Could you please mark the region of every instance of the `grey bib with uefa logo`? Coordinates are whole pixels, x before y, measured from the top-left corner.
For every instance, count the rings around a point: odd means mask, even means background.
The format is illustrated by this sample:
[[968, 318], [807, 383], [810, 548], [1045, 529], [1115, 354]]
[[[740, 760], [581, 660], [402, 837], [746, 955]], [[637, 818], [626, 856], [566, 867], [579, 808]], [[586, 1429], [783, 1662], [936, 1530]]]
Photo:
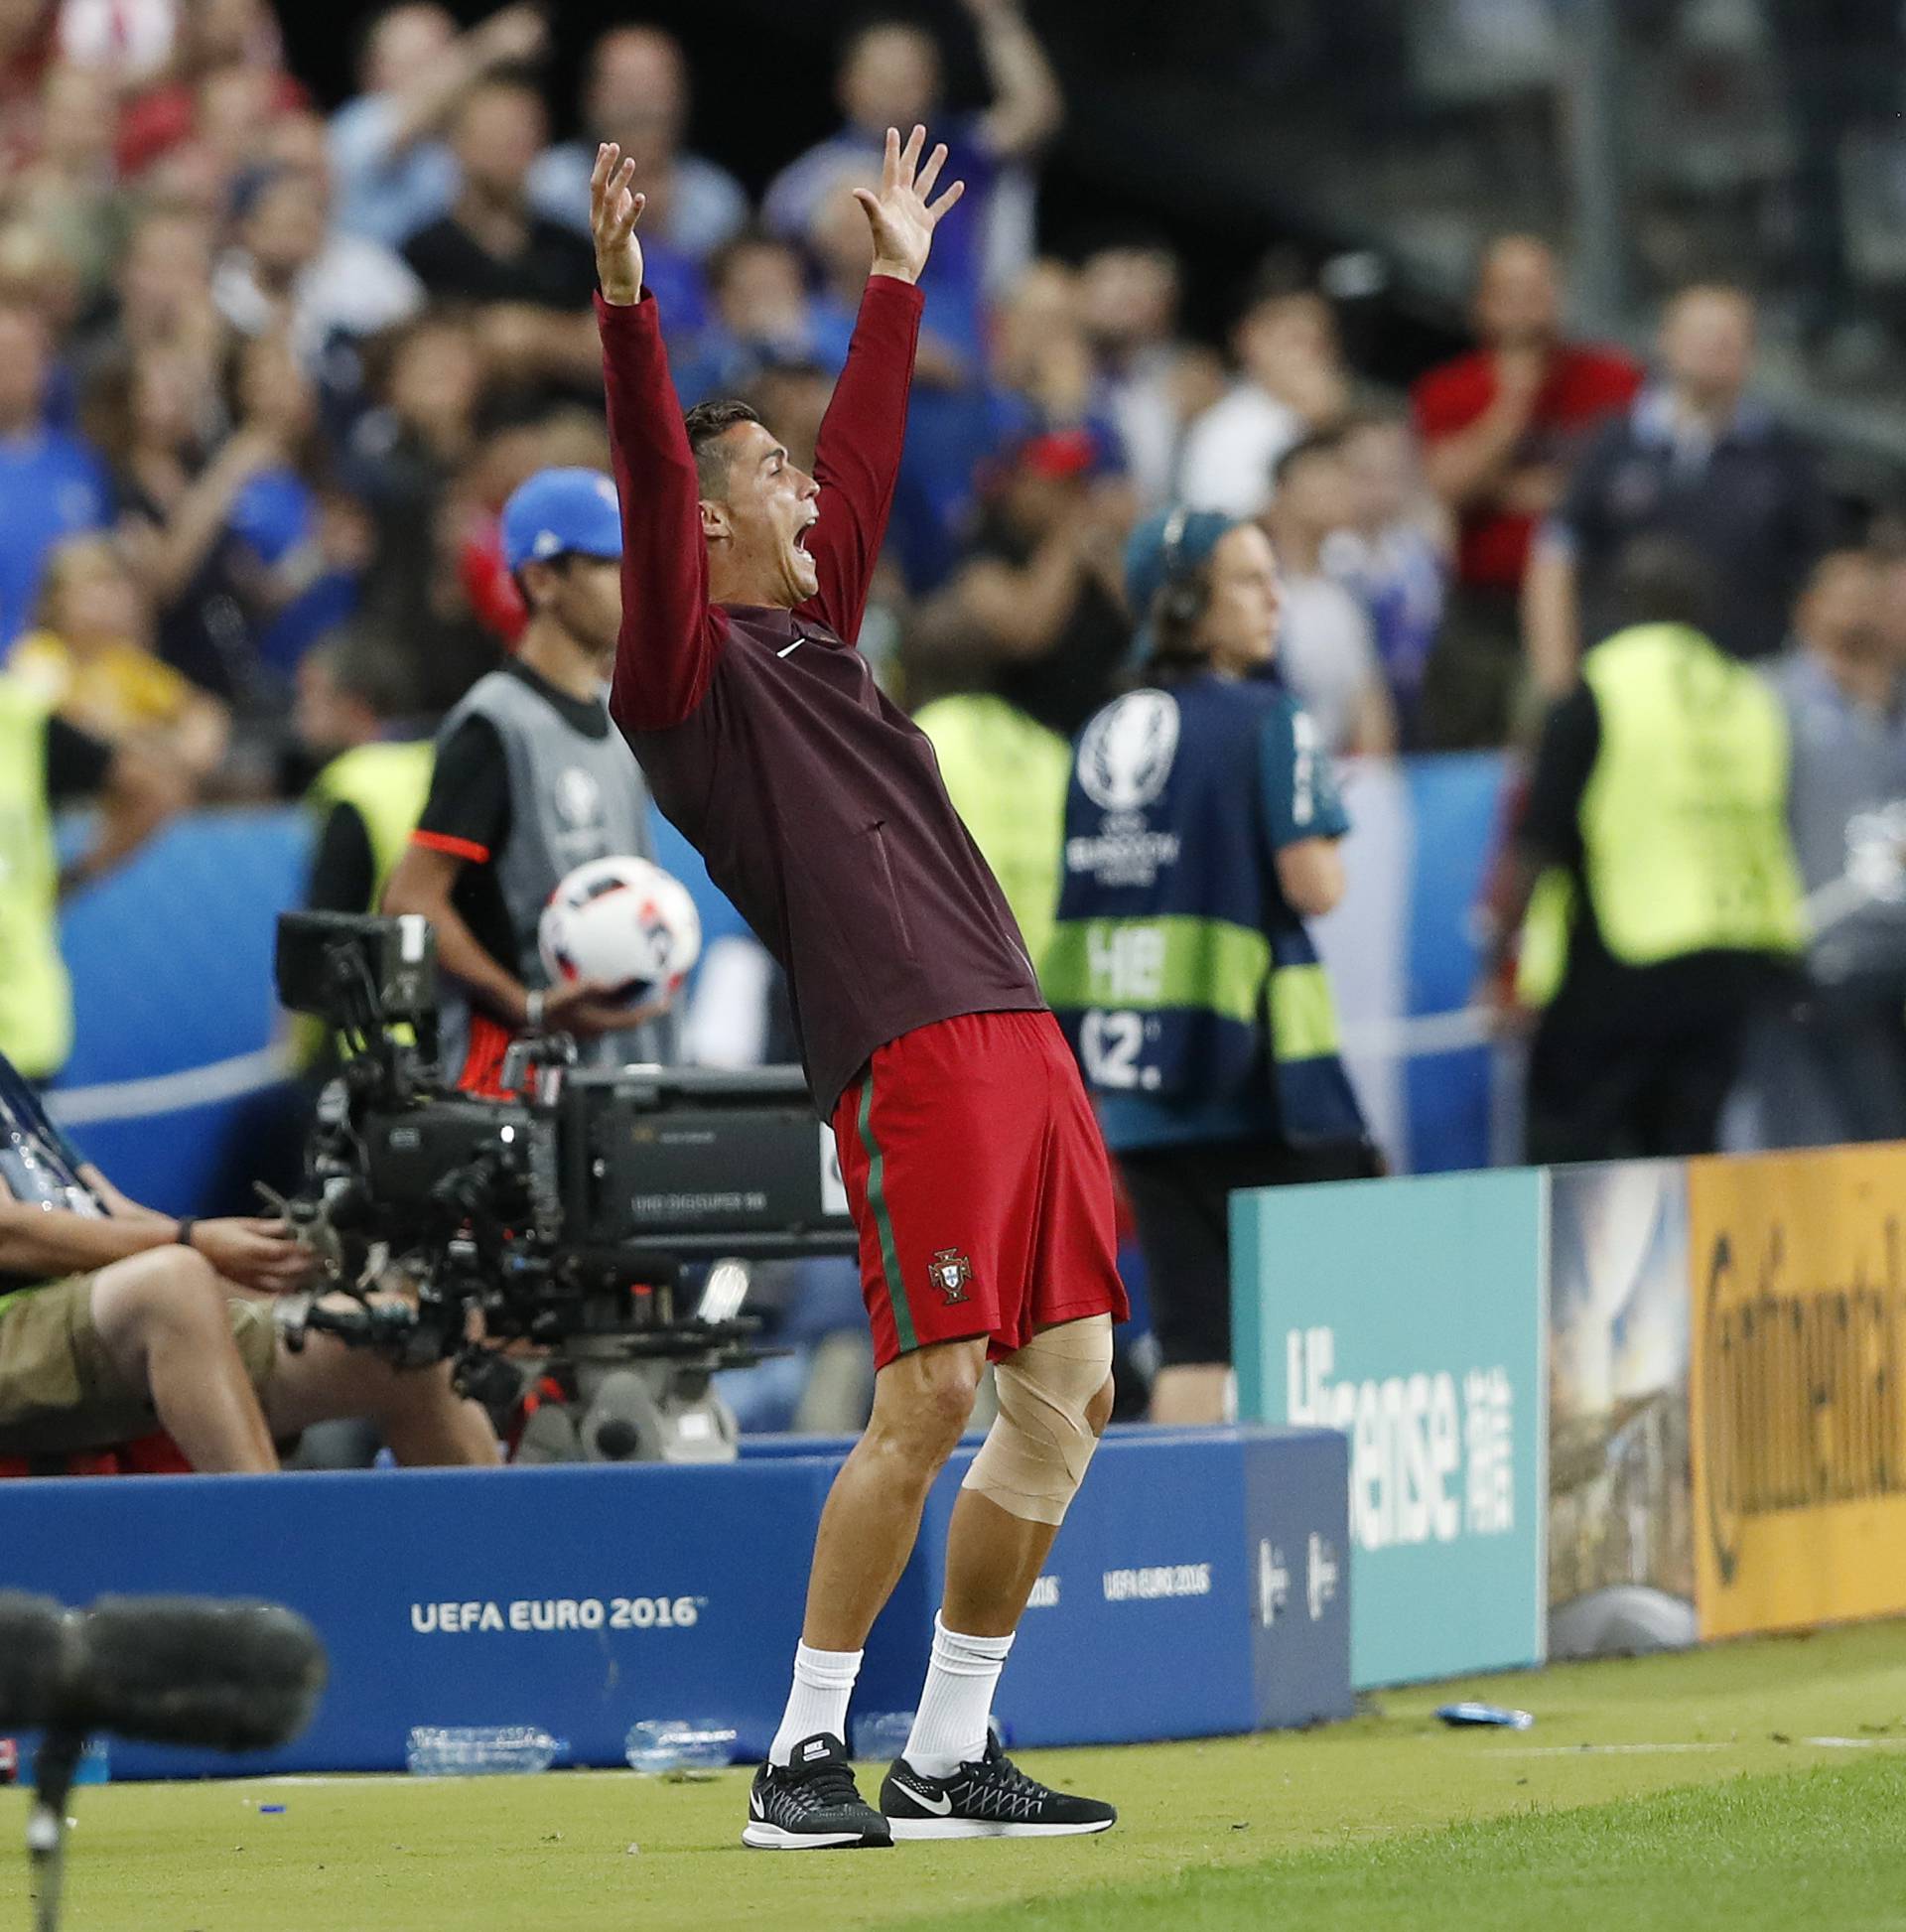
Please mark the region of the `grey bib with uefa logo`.
[[[507, 763], [511, 806], [508, 837], [491, 859], [515, 942], [514, 972], [532, 990], [549, 984], [538, 949], [538, 922], [544, 906], [561, 879], [583, 863], [618, 855], [652, 859], [648, 792], [639, 767], [619, 734], [611, 727], [600, 739], [577, 730], [521, 677], [493, 671], [479, 680], [444, 721], [437, 743], [446, 745], [465, 719], [475, 714], [488, 721], [498, 734]], [[582, 1064], [675, 1063], [680, 1053], [680, 1020], [673, 1010], [655, 1023], [580, 1043]], [[443, 990], [441, 1027], [446, 1073], [453, 1080], [464, 1063], [469, 1047], [469, 1007], [447, 980]]]

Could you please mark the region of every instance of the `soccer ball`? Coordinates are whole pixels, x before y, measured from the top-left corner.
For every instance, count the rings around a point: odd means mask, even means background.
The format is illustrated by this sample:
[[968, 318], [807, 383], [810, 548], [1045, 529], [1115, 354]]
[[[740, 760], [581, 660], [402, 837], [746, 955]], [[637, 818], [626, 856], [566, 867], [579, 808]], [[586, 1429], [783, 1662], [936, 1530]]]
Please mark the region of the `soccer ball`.
[[552, 985], [590, 979], [609, 989], [608, 997], [634, 1005], [674, 997], [699, 956], [702, 927], [692, 898], [680, 882], [645, 859], [625, 855], [589, 862], [566, 875], [548, 900], [538, 922], [540, 955]]

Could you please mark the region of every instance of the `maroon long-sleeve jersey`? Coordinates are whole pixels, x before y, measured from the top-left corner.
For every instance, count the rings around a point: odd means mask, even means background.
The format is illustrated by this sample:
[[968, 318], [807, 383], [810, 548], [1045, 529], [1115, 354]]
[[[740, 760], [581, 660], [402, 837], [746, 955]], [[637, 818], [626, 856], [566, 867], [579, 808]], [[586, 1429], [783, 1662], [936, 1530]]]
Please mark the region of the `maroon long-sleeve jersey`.
[[822, 1117], [877, 1047], [916, 1028], [964, 1014], [1042, 1007], [1034, 973], [1002, 893], [947, 796], [931, 744], [882, 692], [854, 647], [898, 470], [921, 303], [917, 288], [880, 275], [869, 279], [850, 353], [817, 441], [818, 522], [807, 538], [821, 589], [799, 609], [712, 606], [695, 466], [668, 371], [654, 300], [597, 307], [605, 353], [609, 425], [623, 527], [622, 620], [610, 710], [640, 761], [658, 806], [703, 855], [711, 876], [788, 974], [796, 1033], [812, 1094]]

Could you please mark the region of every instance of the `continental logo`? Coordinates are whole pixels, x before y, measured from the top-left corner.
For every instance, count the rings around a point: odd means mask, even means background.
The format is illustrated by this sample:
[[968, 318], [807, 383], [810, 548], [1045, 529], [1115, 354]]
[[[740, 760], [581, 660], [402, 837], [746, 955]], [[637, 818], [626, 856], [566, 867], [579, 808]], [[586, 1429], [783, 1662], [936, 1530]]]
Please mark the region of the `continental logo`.
[[1722, 1584], [1734, 1582], [1743, 1525], [1757, 1517], [1906, 1494], [1906, 1434], [1902, 1430], [1901, 1377], [1906, 1374], [1906, 1278], [1902, 1277], [1900, 1221], [1889, 1213], [1851, 1247], [1854, 1258], [1842, 1281], [1797, 1279], [1783, 1221], [1768, 1223], [1751, 1252], [1728, 1232], [1715, 1235], [1706, 1257], [1702, 1311], [1705, 1482], [1712, 1548]]

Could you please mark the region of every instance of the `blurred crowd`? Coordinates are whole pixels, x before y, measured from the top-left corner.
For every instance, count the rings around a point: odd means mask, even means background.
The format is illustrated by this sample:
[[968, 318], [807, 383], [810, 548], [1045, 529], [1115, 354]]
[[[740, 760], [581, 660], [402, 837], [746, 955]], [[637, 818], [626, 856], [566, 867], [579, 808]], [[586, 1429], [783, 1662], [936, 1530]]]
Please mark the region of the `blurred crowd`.
[[[1887, 760], [1905, 758], [1906, 566], [1883, 518], [1867, 533], [1842, 521], [1802, 439], [1751, 395], [1756, 316], [1748, 294], [1716, 280], [1669, 300], [1651, 359], [1570, 338], [1559, 261], [1536, 236], [1498, 238], [1477, 265], [1471, 351], [1387, 394], [1349, 362], [1330, 299], [1297, 260], [1268, 259], [1217, 345], [1186, 334], [1182, 263], [1167, 241], [1122, 228], [1047, 249], [1037, 213], [1037, 160], [1065, 115], [1059, 83], [1017, 0], [961, 0], [986, 85], [976, 103], [944, 102], [944, 48], [917, 24], [873, 20], [839, 51], [839, 130], [753, 192], [723, 166], [718, 121], [696, 116], [683, 50], [659, 28], [616, 26], [588, 49], [577, 99], [550, 97], [546, 15], [512, 5], [466, 29], [433, 3], [390, 6], [362, 29], [352, 99], [322, 104], [287, 67], [271, 0], [0, 1], [0, 676], [32, 687], [96, 754], [51, 760], [55, 793], [105, 795], [107, 860], [187, 803], [299, 797], [328, 758], [377, 738], [424, 736], [476, 677], [502, 660], [525, 618], [496, 537], [499, 505], [548, 464], [606, 465], [586, 180], [598, 139], [619, 142], [649, 200], [643, 241], [684, 406], [723, 393], [751, 400], [804, 465], [844, 355], [870, 245], [850, 191], [876, 173], [882, 130], [926, 120], [969, 189], [935, 249], [903, 471], [881, 584], [861, 640], [885, 683], [927, 720], [953, 787], [1033, 934], [1041, 927], [1067, 741], [1130, 675], [1133, 631], [1119, 561], [1137, 520], [1173, 502], [1261, 521], [1281, 566], [1281, 674], [1336, 755], [1525, 745], [1611, 622], [1619, 562], [1637, 538], [1672, 537], [1719, 582], [1711, 634], [1734, 658], [1776, 662], [1802, 735], [1838, 706]], [[1839, 876], [1846, 841], [1819, 832], [1814, 869]]]

